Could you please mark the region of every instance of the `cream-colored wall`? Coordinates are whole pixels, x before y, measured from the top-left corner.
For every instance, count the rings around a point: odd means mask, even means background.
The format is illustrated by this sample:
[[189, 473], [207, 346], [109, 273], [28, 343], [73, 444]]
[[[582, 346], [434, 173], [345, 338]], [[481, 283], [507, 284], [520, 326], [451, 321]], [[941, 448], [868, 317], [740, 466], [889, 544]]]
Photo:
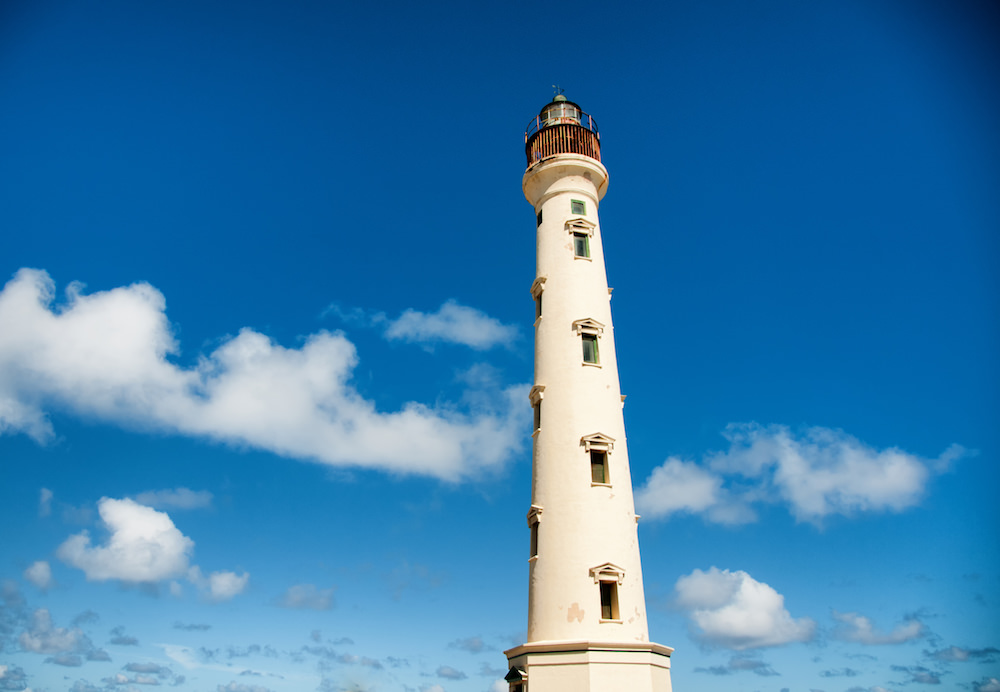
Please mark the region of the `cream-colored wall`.
[[[538, 535], [539, 555], [530, 561], [528, 642], [566, 640], [648, 641], [648, 632], [632, 491], [598, 207], [607, 186], [607, 170], [590, 157], [564, 154], [528, 169], [522, 186], [528, 200], [544, 218], [537, 230], [537, 277], [545, 277], [542, 316], [535, 324], [535, 384], [545, 386], [541, 406], [541, 425], [534, 438], [532, 504], [542, 508]], [[625, 570], [624, 582], [617, 588], [621, 623], [601, 622], [599, 588], [589, 570], [609, 562]], [[591, 485], [590, 457], [581, 445], [581, 438], [597, 432], [615, 439], [608, 458], [610, 487]], [[590, 238], [590, 260], [575, 258], [572, 235], [565, 223], [573, 218], [570, 201], [575, 199], [586, 202], [586, 220], [596, 225]], [[601, 368], [583, 364], [581, 338], [573, 328], [574, 321], [589, 318], [605, 325], [598, 341]]]
[[527, 671], [527, 692], [671, 692], [670, 667], [670, 648], [657, 645], [647, 645], [642, 648], [631, 648], [613, 643], [586, 641], [582, 642], [566, 642], [561, 646], [527, 644], [507, 652], [511, 665]]

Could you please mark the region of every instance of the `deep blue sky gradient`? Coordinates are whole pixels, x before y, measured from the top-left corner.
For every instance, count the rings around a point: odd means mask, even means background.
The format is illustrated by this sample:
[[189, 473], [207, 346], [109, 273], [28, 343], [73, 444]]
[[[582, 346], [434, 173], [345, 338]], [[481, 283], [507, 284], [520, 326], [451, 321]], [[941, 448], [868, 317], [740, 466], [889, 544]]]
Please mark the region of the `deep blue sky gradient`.
[[[676, 690], [902, 689], [914, 665], [934, 670], [948, 689], [973, 689], [1000, 675], [997, 660], [941, 665], [924, 651], [1000, 647], [997, 468], [1000, 410], [1000, 10], [995, 2], [715, 2], [542, 4], [247, 2], [38, 2], [0, 7], [0, 271], [5, 281], [23, 266], [47, 270], [61, 292], [77, 280], [91, 293], [146, 281], [163, 293], [180, 350], [171, 360], [187, 368], [247, 326], [292, 349], [317, 330], [343, 330], [359, 351], [352, 383], [384, 413], [409, 402], [459, 404], [467, 387], [458, 374], [478, 365], [504, 386], [532, 381], [533, 213], [520, 192], [524, 126], [559, 86], [598, 121], [611, 185], [600, 211], [613, 303], [634, 485], [639, 486], [669, 455], [696, 462], [727, 445], [721, 431], [739, 422], [839, 429], [878, 450], [895, 447], [929, 460], [954, 443], [975, 451], [929, 481], [922, 501], [905, 511], [829, 517], [820, 527], [797, 522], [783, 505], [764, 505], [759, 522], [730, 529], [684, 513], [640, 524], [652, 639], [675, 647]], [[214, 690], [236, 679], [242, 658], [185, 670], [159, 644], [212, 648], [270, 646], [281, 654], [252, 662], [285, 677], [243, 680], [275, 690], [352, 689], [484, 691], [504, 672], [502, 650], [523, 640], [526, 614], [525, 513], [530, 494], [530, 444], [494, 474], [461, 483], [319, 464], [83, 415], [49, 403], [56, 439], [45, 446], [10, 431], [0, 437], [0, 579], [14, 582], [31, 609], [48, 608], [60, 628], [89, 608], [101, 618], [86, 631], [114, 660], [64, 668], [11, 644], [0, 650], [0, 665], [23, 667], [31, 690], [66, 690], [82, 678], [96, 685], [132, 660], [154, 661], [188, 677], [181, 690]], [[211, 509], [170, 512], [204, 569], [250, 571], [249, 591], [217, 605], [86, 579], [54, 556], [61, 542], [86, 527], [98, 541], [97, 501], [181, 486], [213, 493]], [[779, 675], [711, 674], [735, 653], [700, 642], [672, 602], [678, 577], [711, 567], [744, 571], [781, 593], [792, 615], [818, 621], [815, 641], [750, 652]], [[490, 351], [389, 342], [376, 327], [337, 315], [434, 311], [449, 298], [517, 328], [517, 337]], [[884, 632], [915, 613], [929, 629], [925, 638], [892, 647], [838, 641], [832, 611], [864, 613]], [[315, 629], [340, 650], [383, 660], [381, 672], [341, 661], [323, 672], [300, 653]], [[332, 611], [292, 611], [274, 605], [288, 587], [302, 582], [336, 589]], [[50, 560], [58, 587], [41, 594], [21, 576], [34, 560]], [[121, 624], [141, 641], [137, 649], [106, 647], [109, 630]], [[42, 487], [54, 491], [53, 516], [37, 517]], [[481, 636], [487, 649], [472, 654], [448, 643]], [[211, 624], [203, 632], [172, 629], [174, 622]], [[465, 672], [465, 680], [441, 677], [441, 665]], [[847, 667], [857, 676], [822, 676]]]

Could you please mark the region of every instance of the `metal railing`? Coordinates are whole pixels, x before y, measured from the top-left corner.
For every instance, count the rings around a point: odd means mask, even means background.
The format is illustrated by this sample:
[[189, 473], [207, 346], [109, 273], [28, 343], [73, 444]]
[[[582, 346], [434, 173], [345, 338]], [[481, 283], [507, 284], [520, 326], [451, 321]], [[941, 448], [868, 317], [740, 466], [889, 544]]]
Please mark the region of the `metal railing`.
[[587, 123], [590, 127], [573, 122], [556, 124], [542, 125], [539, 117], [534, 120], [534, 129], [530, 122], [525, 134], [527, 165], [529, 167], [551, 156], [569, 153], [583, 155], [601, 161], [599, 135], [596, 127], [589, 115], [584, 114], [583, 122]]

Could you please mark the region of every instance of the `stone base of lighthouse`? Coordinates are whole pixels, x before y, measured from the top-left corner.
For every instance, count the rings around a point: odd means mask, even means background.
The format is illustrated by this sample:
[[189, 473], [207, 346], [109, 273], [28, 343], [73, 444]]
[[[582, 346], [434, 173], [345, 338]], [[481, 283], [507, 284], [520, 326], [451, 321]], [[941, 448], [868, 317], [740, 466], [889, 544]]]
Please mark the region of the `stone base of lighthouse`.
[[542, 641], [529, 643], [504, 651], [511, 669], [506, 678], [512, 692], [671, 692], [670, 659], [673, 648], [653, 643], [643, 642], [630, 643], [591, 641]]

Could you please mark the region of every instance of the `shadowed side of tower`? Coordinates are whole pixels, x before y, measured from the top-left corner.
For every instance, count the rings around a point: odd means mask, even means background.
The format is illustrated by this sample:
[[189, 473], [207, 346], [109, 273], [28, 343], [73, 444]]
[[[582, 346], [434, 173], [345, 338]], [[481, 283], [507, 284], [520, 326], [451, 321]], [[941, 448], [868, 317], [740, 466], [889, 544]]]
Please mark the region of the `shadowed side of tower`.
[[529, 397], [534, 410], [532, 496], [528, 517], [530, 536], [528, 642], [508, 651], [510, 692], [670, 692], [670, 648], [649, 642], [638, 540], [611, 313], [598, 208], [607, 188], [608, 174], [600, 159], [600, 138], [595, 121], [573, 103], [558, 95], [529, 125], [525, 134], [527, 165], [522, 184], [526, 199], [534, 206], [537, 227], [536, 278], [530, 289], [536, 304], [534, 386]]

